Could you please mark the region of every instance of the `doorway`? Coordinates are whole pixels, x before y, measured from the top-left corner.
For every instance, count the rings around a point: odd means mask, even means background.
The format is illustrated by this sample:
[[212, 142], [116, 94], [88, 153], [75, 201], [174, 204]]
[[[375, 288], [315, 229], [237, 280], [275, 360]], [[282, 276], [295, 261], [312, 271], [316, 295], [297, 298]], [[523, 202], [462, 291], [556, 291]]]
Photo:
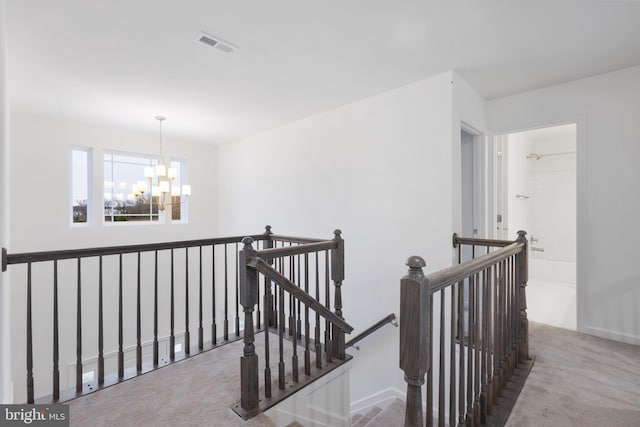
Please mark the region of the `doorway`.
[[576, 304], [576, 232], [577, 168], [576, 159], [577, 139], [576, 124], [567, 124], [496, 136], [496, 209], [497, 213], [496, 234], [498, 238], [513, 240], [518, 230], [526, 230], [529, 243], [529, 278], [527, 290], [528, 318], [533, 321], [573, 330], [577, 327]]
[[[486, 176], [487, 164], [486, 159], [487, 143], [484, 135], [468, 126], [462, 125], [460, 132], [460, 196], [459, 213], [460, 225], [457, 232], [461, 237], [482, 238], [487, 237], [486, 214], [487, 198], [487, 181]], [[470, 247], [465, 246], [462, 249], [460, 262], [464, 262], [472, 259], [472, 252]]]

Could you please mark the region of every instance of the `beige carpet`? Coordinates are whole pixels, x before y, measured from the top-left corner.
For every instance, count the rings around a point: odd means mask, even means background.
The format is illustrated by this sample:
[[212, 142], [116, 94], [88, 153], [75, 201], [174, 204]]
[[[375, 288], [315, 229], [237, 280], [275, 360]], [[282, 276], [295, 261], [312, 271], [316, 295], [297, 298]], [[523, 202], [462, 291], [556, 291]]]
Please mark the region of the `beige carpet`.
[[536, 355], [536, 361], [507, 423], [511, 427], [562, 427], [566, 426], [587, 427], [640, 427], [640, 347], [612, 341], [540, 324], [530, 323], [530, 353]]
[[[70, 425], [80, 427], [120, 427], [173, 426], [177, 427], [228, 426], [276, 426], [269, 418], [261, 414], [246, 422], [236, 415], [229, 407], [238, 401], [240, 395], [239, 384], [240, 358], [243, 346], [242, 340], [204, 353], [100, 391], [69, 402], [70, 410]], [[263, 341], [263, 333], [256, 335], [256, 346], [262, 355]]]
[[[530, 322], [530, 353], [536, 356], [536, 360], [507, 423], [510, 427], [640, 427], [640, 347], [611, 341], [558, 328]], [[391, 405], [354, 416], [354, 427], [387, 427], [402, 426], [404, 418], [404, 402], [396, 399]]]
[[[507, 423], [509, 427], [562, 427], [566, 426], [587, 427], [640, 427], [640, 347], [611, 341], [562, 329], [530, 323], [530, 353], [536, 355], [536, 361], [511, 415]], [[228, 407], [238, 400], [239, 369], [228, 369], [238, 366], [243, 343], [239, 341], [101, 391], [69, 402], [71, 414], [71, 426], [83, 427], [88, 426], [274, 426], [273, 422], [262, 414], [245, 423]], [[263, 334], [258, 334], [257, 347], [262, 347]], [[379, 415], [382, 425], [388, 424], [389, 420]], [[401, 423], [402, 414], [396, 414], [392, 417]]]

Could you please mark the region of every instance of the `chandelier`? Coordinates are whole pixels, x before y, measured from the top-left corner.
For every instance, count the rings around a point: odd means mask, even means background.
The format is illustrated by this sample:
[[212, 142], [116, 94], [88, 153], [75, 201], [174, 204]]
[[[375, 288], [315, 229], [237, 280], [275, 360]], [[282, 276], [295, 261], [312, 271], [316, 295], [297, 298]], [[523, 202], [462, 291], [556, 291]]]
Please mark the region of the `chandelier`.
[[191, 186], [187, 184], [177, 185], [175, 183], [178, 173], [177, 169], [166, 163], [163, 153], [162, 142], [162, 124], [166, 117], [162, 116], [156, 116], [155, 118], [159, 123], [159, 128], [160, 158], [158, 164], [154, 167], [150, 166], [144, 168], [144, 176], [145, 180], [140, 180], [136, 183], [132, 185], [132, 192], [129, 198], [134, 198], [140, 203], [147, 203], [153, 206], [157, 206], [158, 212], [163, 212], [173, 204], [175, 199], [179, 200], [179, 203], [184, 203], [191, 194]]

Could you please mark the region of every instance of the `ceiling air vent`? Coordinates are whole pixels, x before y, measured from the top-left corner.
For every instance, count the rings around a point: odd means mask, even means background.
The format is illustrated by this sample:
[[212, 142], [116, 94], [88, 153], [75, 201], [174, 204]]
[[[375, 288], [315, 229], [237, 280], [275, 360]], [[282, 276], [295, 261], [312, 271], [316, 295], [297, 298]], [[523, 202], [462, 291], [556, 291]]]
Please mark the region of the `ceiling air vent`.
[[196, 42], [213, 47], [225, 53], [232, 53], [236, 51], [238, 47], [217, 37], [211, 35], [204, 32], [200, 32], [194, 39]]

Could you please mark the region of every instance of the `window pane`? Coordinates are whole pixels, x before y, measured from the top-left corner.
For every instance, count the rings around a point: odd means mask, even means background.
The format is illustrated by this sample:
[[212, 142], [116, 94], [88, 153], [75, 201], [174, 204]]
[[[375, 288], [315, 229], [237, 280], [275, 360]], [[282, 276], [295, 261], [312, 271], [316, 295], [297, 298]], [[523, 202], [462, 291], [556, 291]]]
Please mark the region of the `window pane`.
[[176, 221], [180, 221], [182, 212], [181, 205], [181, 196], [179, 192], [181, 188], [182, 176], [182, 162], [178, 160], [171, 160], [171, 167], [176, 169], [176, 177], [172, 185], [173, 188], [176, 189], [172, 197], [172, 220]]
[[157, 201], [151, 197], [151, 187], [149, 181], [145, 176], [145, 169], [157, 165], [157, 160], [149, 156], [139, 156], [131, 154], [123, 154], [109, 153], [104, 156], [104, 218], [106, 222], [137, 221], [156, 221], [158, 217], [158, 210]]
[[72, 223], [88, 223], [88, 210], [90, 205], [89, 194], [89, 157], [89, 149], [72, 149], [71, 168], [72, 214]]

